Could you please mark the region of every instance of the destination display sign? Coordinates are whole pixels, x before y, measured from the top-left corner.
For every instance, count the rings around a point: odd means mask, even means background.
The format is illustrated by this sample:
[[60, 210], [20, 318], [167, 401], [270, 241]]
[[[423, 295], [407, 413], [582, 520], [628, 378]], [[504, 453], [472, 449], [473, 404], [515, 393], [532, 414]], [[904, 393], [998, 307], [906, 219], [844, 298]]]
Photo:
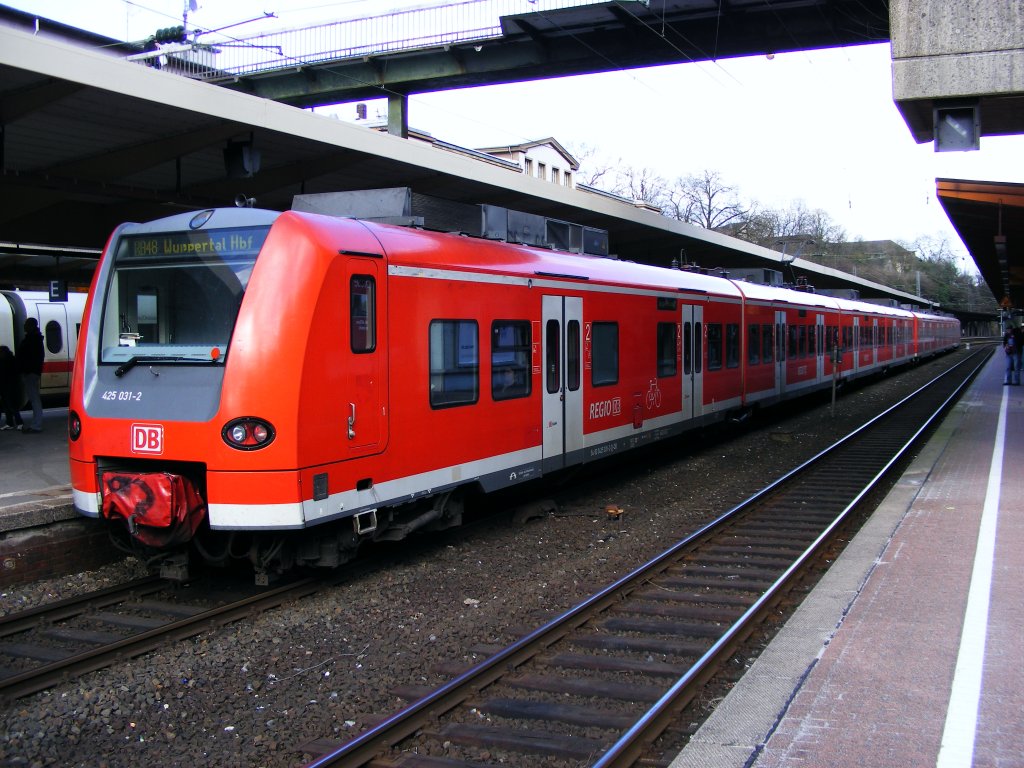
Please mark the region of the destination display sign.
[[216, 230], [200, 232], [172, 232], [124, 237], [118, 260], [141, 260], [179, 258], [241, 256], [255, 256], [261, 248], [269, 230], [268, 227]]

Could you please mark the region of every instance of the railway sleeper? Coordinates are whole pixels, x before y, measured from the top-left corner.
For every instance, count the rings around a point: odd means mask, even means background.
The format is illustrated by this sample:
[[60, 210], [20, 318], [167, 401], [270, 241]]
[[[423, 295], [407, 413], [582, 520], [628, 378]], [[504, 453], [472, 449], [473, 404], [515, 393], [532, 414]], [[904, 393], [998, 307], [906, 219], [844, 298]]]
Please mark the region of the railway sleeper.
[[479, 725], [459, 724], [450, 724], [443, 727], [437, 736], [442, 741], [448, 741], [462, 746], [479, 747], [489, 750], [500, 749], [529, 754], [545, 754], [557, 757], [575, 759], [585, 759], [600, 754], [607, 745], [599, 741], [587, 738], [530, 731], [501, 729]]
[[529, 691], [569, 695], [581, 698], [596, 697], [649, 704], [658, 701], [664, 693], [664, 687], [607, 680], [581, 678], [577, 677], [567, 678], [535, 674], [525, 674], [502, 681], [510, 687]]
[[744, 610], [743, 606], [738, 606], [731, 610], [719, 608], [656, 600], [644, 601], [634, 600], [629, 603], [614, 607], [615, 615], [627, 614], [660, 616], [667, 618], [701, 621], [726, 622], [732, 623], [741, 616]]
[[628, 635], [611, 635], [603, 633], [572, 638], [571, 644], [576, 647], [626, 653], [656, 653], [669, 656], [695, 658], [706, 652], [708, 646], [707, 642], [681, 640], [676, 638], [668, 638]]
[[663, 620], [624, 616], [608, 618], [600, 622], [599, 627], [605, 631], [616, 632], [627, 632], [687, 638], [701, 638], [716, 639], [721, 635], [722, 624], [714, 622], [701, 623]]
[[548, 667], [599, 672], [620, 672], [678, 679], [688, 670], [685, 665], [595, 655], [571, 653], [560, 653], [558, 654], [539, 657], [538, 661]]
[[554, 702], [538, 701], [499, 697], [466, 702], [466, 706], [471, 707], [487, 715], [509, 719], [519, 719], [549, 721], [605, 729], [625, 730], [635, 723], [636, 718], [629, 714], [617, 713], [595, 707], [583, 706]]

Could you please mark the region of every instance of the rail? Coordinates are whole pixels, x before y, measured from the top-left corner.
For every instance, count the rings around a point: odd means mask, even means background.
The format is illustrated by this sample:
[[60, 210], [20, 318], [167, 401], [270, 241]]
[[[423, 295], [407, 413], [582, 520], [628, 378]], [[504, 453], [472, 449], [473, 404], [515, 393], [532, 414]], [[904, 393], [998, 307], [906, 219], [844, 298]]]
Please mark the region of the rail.
[[[601, 768], [633, 766], [703, 685], [811, 564], [862, 501], [957, 398], [992, 352], [984, 349], [954, 367], [963, 375], [944, 374], [729, 512], [577, 606], [415, 701], [363, 734], [314, 759], [307, 768], [372, 766], [492, 765], [475, 750], [527, 753], [537, 760], [566, 759]], [[662, 689], [650, 682], [660, 677], [671, 681]], [[644, 701], [651, 702], [646, 712], [633, 708]], [[442, 762], [431, 762], [439, 750], [446, 754]], [[521, 721], [538, 723], [525, 729]]]
[[[7, 663], [0, 677], [0, 703], [8, 702], [119, 661], [146, 653], [166, 645], [271, 609], [313, 593], [333, 582], [329, 579], [303, 578], [275, 588], [246, 593], [241, 597], [213, 607], [182, 602], [176, 585], [154, 577], [150, 577], [4, 617], [0, 624], [0, 657], [21, 659], [23, 669]], [[133, 605], [143, 609], [145, 616], [132, 612]], [[117, 630], [129, 627], [129, 634], [121, 636]], [[194, 589], [203, 600], [203, 586]], [[101, 632], [94, 629], [97, 623], [104, 625]], [[68, 650], [69, 642], [76, 650]], [[129, 610], [122, 614], [122, 606]]]

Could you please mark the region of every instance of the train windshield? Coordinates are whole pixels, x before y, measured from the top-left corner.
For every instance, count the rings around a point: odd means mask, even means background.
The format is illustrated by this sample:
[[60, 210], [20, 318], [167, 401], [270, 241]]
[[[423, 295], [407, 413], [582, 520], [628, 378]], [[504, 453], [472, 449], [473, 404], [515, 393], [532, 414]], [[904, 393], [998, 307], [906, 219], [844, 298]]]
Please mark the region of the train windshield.
[[101, 362], [123, 364], [118, 370], [127, 370], [124, 364], [146, 361], [219, 363], [224, 361], [242, 299], [258, 254], [269, 231], [269, 226], [200, 231], [187, 231], [125, 236], [118, 243], [102, 316]]

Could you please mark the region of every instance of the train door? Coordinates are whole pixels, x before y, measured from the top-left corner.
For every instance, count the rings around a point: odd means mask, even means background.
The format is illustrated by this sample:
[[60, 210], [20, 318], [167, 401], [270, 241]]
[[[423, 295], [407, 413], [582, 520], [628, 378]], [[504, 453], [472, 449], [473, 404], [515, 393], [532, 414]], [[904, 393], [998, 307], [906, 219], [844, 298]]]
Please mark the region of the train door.
[[349, 331], [345, 344], [346, 349], [345, 386], [345, 408], [347, 444], [351, 455], [365, 455], [381, 452], [387, 441], [387, 390], [385, 385], [387, 372], [386, 351], [382, 340], [386, 339], [386, 299], [382, 275], [387, 271], [382, 259], [368, 258], [350, 258], [346, 270]]
[[702, 395], [703, 306], [683, 305], [682, 310], [682, 371], [682, 419], [686, 420], [702, 415]]
[[852, 332], [853, 358], [852, 371], [856, 374], [862, 367], [860, 358], [862, 345], [861, 330], [861, 324], [860, 326], [861, 316], [852, 316]]
[[786, 390], [786, 341], [787, 335], [786, 312], [778, 309], [775, 313], [775, 364], [776, 368], [775, 385], [776, 396], [782, 396]]
[[570, 454], [583, 451], [583, 355], [582, 298], [544, 295], [543, 300], [542, 354], [544, 362], [543, 385], [543, 471], [554, 471], [567, 466]]
[[815, 349], [810, 351], [816, 356], [816, 380], [820, 382], [824, 380], [825, 374], [825, 357], [827, 353], [825, 349], [825, 335], [826, 331], [825, 322], [825, 316], [817, 313], [816, 317], [815, 340]]
[[38, 303], [36, 307], [40, 331], [43, 336], [44, 358], [44, 367], [40, 382], [40, 393], [44, 394], [60, 391], [68, 391], [72, 361], [71, 341], [68, 334], [68, 319], [65, 305], [58, 303]]
[[877, 367], [880, 361], [880, 350], [883, 340], [880, 335], [884, 330], [880, 324], [878, 318], [872, 318], [871, 349], [871, 363], [872, 367]]

